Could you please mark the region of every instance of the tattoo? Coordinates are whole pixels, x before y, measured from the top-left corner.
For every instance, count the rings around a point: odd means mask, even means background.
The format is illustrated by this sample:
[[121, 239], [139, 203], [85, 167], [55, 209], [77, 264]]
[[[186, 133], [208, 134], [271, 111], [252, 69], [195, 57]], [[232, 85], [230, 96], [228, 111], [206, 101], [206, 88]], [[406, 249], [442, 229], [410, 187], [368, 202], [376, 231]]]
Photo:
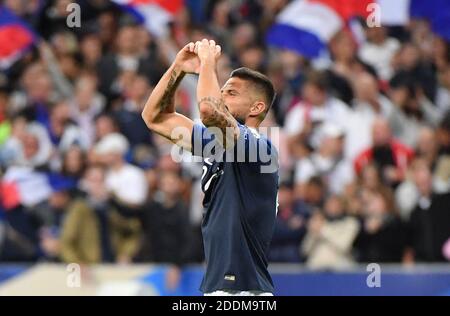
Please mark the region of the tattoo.
[[227, 108], [222, 98], [220, 99], [218, 99], [214, 97], [207, 96], [200, 99], [199, 104], [200, 104], [207, 101], [213, 103], [213, 104], [218, 106], [219, 107], [223, 107], [227, 109]]
[[[227, 135], [226, 133], [226, 129], [232, 127], [237, 127], [236, 119], [232, 116], [222, 98], [218, 99], [213, 97], [208, 96], [202, 98], [199, 102], [199, 106], [203, 103], [208, 103], [212, 109], [212, 113], [208, 117], [202, 118], [203, 123], [207, 126], [214, 126], [218, 128], [222, 131], [223, 135]], [[233, 134], [235, 140], [236, 138], [237, 134]], [[224, 140], [223, 144], [226, 145]]]
[[172, 70], [169, 81], [162, 97], [160, 103], [160, 111], [162, 112], [166, 110], [169, 106], [173, 105], [175, 92], [178, 86], [183, 78], [185, 74], [183, 73], [177, 73], [176, 70]]

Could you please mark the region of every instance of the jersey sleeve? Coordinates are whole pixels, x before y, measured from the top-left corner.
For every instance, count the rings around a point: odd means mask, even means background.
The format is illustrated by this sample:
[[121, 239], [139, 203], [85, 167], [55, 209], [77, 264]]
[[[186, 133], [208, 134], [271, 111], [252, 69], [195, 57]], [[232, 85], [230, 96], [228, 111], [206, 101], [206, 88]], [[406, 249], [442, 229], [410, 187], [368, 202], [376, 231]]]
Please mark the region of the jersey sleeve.
[[199, 157], [205, 158], [209, 156], [209, 154], [217, 144], [215, 137], [204, 125], [197, 123], [196, 122], [193, 126], [191, 142], [192, 154]]

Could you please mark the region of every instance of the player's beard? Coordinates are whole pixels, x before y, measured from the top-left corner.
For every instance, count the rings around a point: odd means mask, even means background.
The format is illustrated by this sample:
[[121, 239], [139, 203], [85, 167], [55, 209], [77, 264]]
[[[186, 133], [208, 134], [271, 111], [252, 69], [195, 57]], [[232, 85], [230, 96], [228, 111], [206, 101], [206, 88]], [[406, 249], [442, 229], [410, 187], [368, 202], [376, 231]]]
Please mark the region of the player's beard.
[[245, 117], [243, 116], [241, 116], [237, 114], [232, 114], [235, 119], [237, 120], [239, 124], [244, 125], [245, 125]]

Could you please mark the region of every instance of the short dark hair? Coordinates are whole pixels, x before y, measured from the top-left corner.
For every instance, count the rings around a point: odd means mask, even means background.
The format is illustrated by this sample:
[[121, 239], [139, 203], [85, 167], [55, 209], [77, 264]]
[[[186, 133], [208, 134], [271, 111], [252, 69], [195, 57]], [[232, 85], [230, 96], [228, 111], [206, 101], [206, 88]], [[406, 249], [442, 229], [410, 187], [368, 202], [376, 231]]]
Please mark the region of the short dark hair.
[[266, 105], [265, 114], [267, 114], [271, 107], [274, 101], [276, 95], [274, 87], [272, 83], [269, 78], [265, 75], [257, 71], [250, 69], [246, 67], [242, 67], [236, 69], [231, 73], [230, 78], [239, 78], [243, 80], [248, 81], [254, 84], [258, 90], [262, 91], [264, 96], [266, 100]]

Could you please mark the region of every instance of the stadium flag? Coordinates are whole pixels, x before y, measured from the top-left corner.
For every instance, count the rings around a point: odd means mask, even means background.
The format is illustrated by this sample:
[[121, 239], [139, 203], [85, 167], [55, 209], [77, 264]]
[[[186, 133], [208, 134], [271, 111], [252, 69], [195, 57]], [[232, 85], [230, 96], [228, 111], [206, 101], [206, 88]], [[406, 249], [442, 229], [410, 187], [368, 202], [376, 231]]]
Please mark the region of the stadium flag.
[[[267, 43], [272, 46], [293, 50], [308, 58], [314, 59], [320, 57], [326, 51], [329, 40], [343, 27], [351, 24], [353, 18], [358, 16], [365, 19], [374, 12], [374, 7], [380, 15], [381, 25], [392, 26], [405, 25], [414, 17], [424, 18], [430, 21], [433, 32], [447, 40], [450, 40], [450, 0], [444, 0], [317, 0], [294, 0], [279, 13], [273, 26], [269, 29], [266, 39]], [[370, 5], [377, 3], [378, 7]]]
[[13, 209], [20, 204], [31, 207], [49, 198], [49, 197], [52, 192], [52, 188], [48, 176], [44, 173], [35, 171], [30, 167], [15, 166], [9, 168], [4, 175], [2, 180], [0, 183], [0, 193], [2, 206], [7, 210]]
[[439, 36], [447, 40], [450, 40], [450, 1], [446, 0], [376, 0], [375, 2], [380, 5], [381, 21], [381, 25], [405, 25], [413, 18], [418, 18], [427, 19], [430, 23], [432, 31]]
[[285, 7], [276, 18], [276, 22], [269, 30], [267, 34], [266, 41], [270, 45], [295, 51], [308, 58], [319, 58], [326, 49], [328, 41], [344, 26], [344, 22], [341, 16], [332, 7], [318, 1], [300, 0], [295, 0]]
[[448, 41], [450, 41], [450, 1], [446, 0], [411, 0], [410, 15], [413, 17], [428, 19], [430, 21], [432, 30], [434, 33]]
[[182, 0], [110, 0], [135, 16], [139, 22], [144, 24], [147, 29], [155, 36], [161, 37], [167, 34], [167, 24], [172, 20], [174, 15], [183, 7], [184, 1]]
[[22, 20], [4, 6], [0, 5], [0, 69], [3, 70], [8, 68], [25, 54], [37, 41], [38, 37], [30, 27]]
[[433, 32], [449, 40], [450, 38], [450, 1], [446, 0], [379, 0], [374, 1], [380, 6], [381, 22], [384, 25], [405, 25], [413, 18], [423, 18], [429, 20], [432, 28]]

